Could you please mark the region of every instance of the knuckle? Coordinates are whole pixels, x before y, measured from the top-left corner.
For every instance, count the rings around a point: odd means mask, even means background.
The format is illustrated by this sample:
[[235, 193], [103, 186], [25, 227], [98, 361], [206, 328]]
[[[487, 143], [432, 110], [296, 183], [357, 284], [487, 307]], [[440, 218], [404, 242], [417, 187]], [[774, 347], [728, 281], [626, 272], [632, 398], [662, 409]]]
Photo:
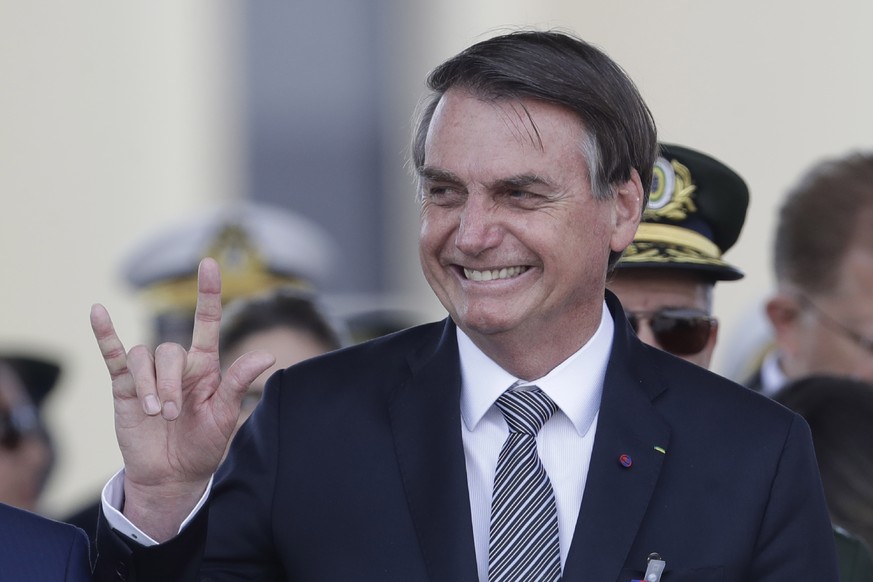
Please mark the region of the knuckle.
[[171, 378], [157, 378], [156, 381], [156, 388], [159, 393], [164, 394], [175, 392], [180, 385], [180, 383]]
[[103, 355], [106, 360], [117, 361], [124, 360], [127, 354], [124, 349], [120, 346], [111, 347], [104, 351]]
[[114, 383], [124, 378], [126, 378], [130, 371], [126, 367], [125, 369], [110, 373], [110, 380]]

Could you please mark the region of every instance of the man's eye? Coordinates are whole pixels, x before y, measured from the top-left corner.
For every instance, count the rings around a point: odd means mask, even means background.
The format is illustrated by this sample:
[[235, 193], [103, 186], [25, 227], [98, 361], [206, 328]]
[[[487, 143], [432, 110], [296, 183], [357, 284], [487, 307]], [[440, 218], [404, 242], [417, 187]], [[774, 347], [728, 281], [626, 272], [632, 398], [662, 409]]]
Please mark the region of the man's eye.
[[446, 205], [456, 203], [462, 200], [463, 194], [455, 188], [447, 186], [434, 186], [427, 189], [427, 193], [426, 197], [433, 203], [439, 205]]
[[504, 194], [506, 200], [514, 204], [517, 204], [525, 208], [538, 206], [543, 199], [542, 195], [526, 190], [507, 190]]

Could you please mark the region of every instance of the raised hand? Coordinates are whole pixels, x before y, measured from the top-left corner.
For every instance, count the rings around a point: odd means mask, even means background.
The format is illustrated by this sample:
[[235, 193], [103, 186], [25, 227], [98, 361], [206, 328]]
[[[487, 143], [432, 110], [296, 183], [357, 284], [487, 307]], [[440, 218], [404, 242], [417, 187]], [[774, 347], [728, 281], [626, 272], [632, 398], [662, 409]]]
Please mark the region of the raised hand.
[[116, 433], [125, 466], [125, 516], [157, 541], [163, 541], [175, 535], [181, 523], [197, 503], [221, 460], [239, 415], [241, 400], [251, 382], [274, 363], [273, 355], [263, 352], [251, 352], [240, 357], [222, 377], [218, 349], [221, 314], [221, 288], [219, 268], [213, 259], [203, 259], [198, 270], [198, 296], [191, 347], [188, 351], [179, 344], [163, 343], [152, 352], [141, 344], [126, 352], [104, 307], [96, 303], [91, 310], [91, 325], [112, 380]]

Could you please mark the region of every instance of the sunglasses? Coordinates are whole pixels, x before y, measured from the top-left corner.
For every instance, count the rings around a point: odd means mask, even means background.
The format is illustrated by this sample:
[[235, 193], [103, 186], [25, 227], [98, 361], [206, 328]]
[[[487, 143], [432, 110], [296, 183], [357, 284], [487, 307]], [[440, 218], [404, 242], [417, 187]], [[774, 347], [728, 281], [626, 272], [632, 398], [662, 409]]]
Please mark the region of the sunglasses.
[[638, 312], [626, 311], [627, 318], [635, 333], [639, 333], [641, 320], [648, 320], [652, 332], [658, 344], [662, 349], [675, 355], [693, 355], [702, 351], [706, 346], [710, 336], [711, 330], [715, 327], [717, 320], [703, 312], [693, 309], [671, 308], [666, 308], [654, 311]]
[[40, 425], [36, 410], [33, 405], [28, 404], [16, 406], [10, 409], [0, 410], [0, 446], [8, 450], [14, 450], [19, 446], [23, 439], [40, 433]]

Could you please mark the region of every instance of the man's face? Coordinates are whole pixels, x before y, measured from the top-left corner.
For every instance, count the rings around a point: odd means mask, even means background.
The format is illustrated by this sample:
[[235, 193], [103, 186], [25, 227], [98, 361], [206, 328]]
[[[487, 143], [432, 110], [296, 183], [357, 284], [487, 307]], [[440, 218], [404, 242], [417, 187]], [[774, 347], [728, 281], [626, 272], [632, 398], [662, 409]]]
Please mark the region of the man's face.
[[611, 201], [597, 201], [592, 197], [582, 145], [585, 130], [579, 118], [564, 108], [531, 100], [486, 102], [458, 90], [449, 90], [440, 101], [430, 125], [425, 146], [425, 162], [421, 174], [420, 258], [427, 280], [456, 323], [475, 341], [511, 337], [528, 343], [576, 338], [584, 342], [599, 322], [609, 250], [622, 250], [632, 240], [639, 218], [642, 191], [628, 192], [639, 183], [638, 176]]
[[[704, 315], [711, 315], [710, 298], [711, 284], [692, 274], [676, 269], [618, 269], [607, 286], [617, 295], [629, 317], [635, 315], [638, 322], [638, 336], [644, 342], [665, 351], [671, 351], [668, 347], [659, 342], [652, 329], [652, 318], [654, 314], [676, 312], [692, 312]], [[708, 369], [717, 338], [717, 324], [709, 328], [706, 341], [701, 350], [695, 353], [675, 353], [680, 357]]]
[[790, 379], [816, 374], [832, 374], [873, 381], [873, 349], [860, 345], [853, 335], [873, 340], [873, 251], [862, 248], [854, 248], [848, 252], [840, 268], [838, 283], [830, 293], [813, 296], [803, 299], [782, 294], [768, 304], [768, 314], [773, 322], [785, 372]]

